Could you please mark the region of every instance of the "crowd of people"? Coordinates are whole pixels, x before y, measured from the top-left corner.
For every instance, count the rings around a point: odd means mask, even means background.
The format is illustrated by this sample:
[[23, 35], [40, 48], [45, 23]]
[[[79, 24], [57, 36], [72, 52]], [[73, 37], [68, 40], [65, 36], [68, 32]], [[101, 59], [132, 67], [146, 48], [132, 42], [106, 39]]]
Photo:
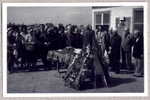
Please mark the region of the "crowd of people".
[[[93, 31], [91, 25], [83, 26], [85, 25], [73, 25], [69, 24], [65, 26], [65, 25], [61, 24], [55, 25], [51, 23], [43, 24], [23, 25], [13, 24], [9, 23], [7, 27], [8, 52], [8, 70], [11, 71], [12, 65], [15, 60], [16, 59], [20, 59], [23, 63], [26, 62], [30, 63], [32, 66], [32, 62], [35, 62], [35, 57], [38, 58], [38, 57], [42, 58], [43, 62], [47, 65], [47, 59], [46, 61], [47, 54], [49, 50], [55, 50], [62, 49], [68, 46], [70, 46], [74, 48], [78, 48], [83, 49], [89, 44], [91, 44], [91, 49], [94, 48], [92, 43], [93, 35], [96, 42], [96, 44], [99, 49], [99, 53], [102, 57], [104, 61], [108, 64], [109, 70], [113, 71], [116, 73], [120, 73], [121, 68], [122, 69], [126, 69], [129, 73], [130, 72], [134, 71], [134, 75], [140, 77], [138, 76], [143, 76], [144, 72], [144, 68], [143, 61], [144, 60], [143, 53], [144, 49], [143, 48], [143, 33], [136, 29], [131, 34], [128, 28], [125, 29], [123, 39], [118, 33], [117, 29], [110, 29], [106, 30], [101, 27], [103, 26], [99, 26], [94, 30]], [[133, 67], [133, 59], [131, 58], [134, 58], [136, 65], [135, 63]], [[14, 47], [15, 47], [16, 52], [13, 51]], [[15, 57], [15, 53], [17, 54], [17, 58]]]

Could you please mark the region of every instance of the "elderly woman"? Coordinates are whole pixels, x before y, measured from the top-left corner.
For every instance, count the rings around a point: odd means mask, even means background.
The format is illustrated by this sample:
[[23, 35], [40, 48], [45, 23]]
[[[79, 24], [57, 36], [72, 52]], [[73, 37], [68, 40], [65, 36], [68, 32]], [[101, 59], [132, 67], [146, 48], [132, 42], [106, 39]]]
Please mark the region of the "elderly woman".
[[112, 59], [111, 64], [112, 62], [111, 66], [112, 64], [111, 68], [112, 66], [112, 71], [113, 71], [118, 74], [119, 72], [120, 74], [120, 53], [121, 41], [121, 37], [117, 32], [117, 30], [114, 30], [113, 33], [113, 35], [111, 39], [111, 61]]

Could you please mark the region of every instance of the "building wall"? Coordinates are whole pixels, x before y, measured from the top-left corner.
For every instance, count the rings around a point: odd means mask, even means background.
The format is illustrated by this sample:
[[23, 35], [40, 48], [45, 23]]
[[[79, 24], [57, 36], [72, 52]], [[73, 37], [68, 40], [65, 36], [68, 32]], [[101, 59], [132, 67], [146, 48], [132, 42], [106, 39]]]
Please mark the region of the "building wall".
[[[136, 8], [140, 8], [137, 6], [125, 6], [121, 7], [117, 7], [107, 8], [97, 9], [93, 9], [93, 13], [97, 11], [110, 11], [110, 27], [114, 29], [116, 29], [116, 18], [118, 17], [122, 18], [123, 17], [131, 17], [130, 31], [132, 32], [133, 25], [132, 27], [132, 25], [133, 21], [132, 23], [133, 19], [133, 9]], [[94, 26], [94, 15], [92, 15], [93, 19], [92, 22], [93, 28]]]
[[131, 25], [130, 29], [132, 30], [132, 22], [133, 12], [133, 8], [135, 7], [118, 7], [120, 8], [116, 7], [119, 9], [113, 8], [112, 8], [111, 12], [112, 10], [111, 15], [111, 22], [110, 26], [113, 28], [116, 28], [116, 18], [119, 17], [121, 18], [126, 17], [131, 17]]

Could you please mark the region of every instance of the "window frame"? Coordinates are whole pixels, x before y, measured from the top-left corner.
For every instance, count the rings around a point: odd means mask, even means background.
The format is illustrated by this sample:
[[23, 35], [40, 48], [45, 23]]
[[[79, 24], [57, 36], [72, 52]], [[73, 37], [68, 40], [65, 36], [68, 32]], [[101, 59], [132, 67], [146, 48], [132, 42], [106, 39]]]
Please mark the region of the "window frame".
[[[110, 26], [111, 18], [111, 11], [109, 10], [107, 11], [95, 11], [94, 14], [94, 26], [96, 29], [96, 26], [101, 25], [107, 25]], [[108, 24], [104, 23], [104, 14], [107, 14], [105, 13], [109, 14], [109, 22], [107, 23]], [[100, 23], [97, 23], [97, 18], [96, 17], [98, 13], [99, 15], [100, 13], [101, 17], [100, 19], [101, 19]]]
[[[136, 25], [142, 25], [142, 26], [144, 29], [144, 9], [142, 8], [134, 8], [133, 11], [133, 26], [132, 33], [134, 30]], [[141, 22], [135, 22], [135, 12], [137, 11], [143, 11], [143, 21]], [[145, 29], [141, 30], [143, 31]]]

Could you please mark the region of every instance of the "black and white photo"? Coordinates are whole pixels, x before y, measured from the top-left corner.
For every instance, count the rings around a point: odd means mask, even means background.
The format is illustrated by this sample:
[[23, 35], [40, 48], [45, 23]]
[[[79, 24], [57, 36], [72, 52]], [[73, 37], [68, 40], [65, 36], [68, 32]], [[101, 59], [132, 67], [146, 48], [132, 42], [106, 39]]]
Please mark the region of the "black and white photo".
[[132, 4], [124, 3], [102, 3], [94, 4], [90, 3], [56, 4], [58, 3], [50, 4], [39, 4], [41, 3], [33, 4], [17, 4], [6, 3], [3, 8], [3, 11], [6, 11], [3, 16], [3, 58], [4, 56], [3, 65], [3, 76], [4, 78], [3, 83], [4, 87], [3, 92], [7, 95], [27, 95], [39, 93], [43, 94], [56, 95], [72, 93], [76, 94], [81, 93], [92, 93], [99, 96], [104, 93], [107, 95], [116, 95], [121, 93], [125, 93], [133, 95], [136, 93], [143, 95], [147, 92], [146, 86], [147, 86], [146, 57], [145, 41], [146, 23], [145, 25], [146, 17], [146, 3], [130, 3]]

